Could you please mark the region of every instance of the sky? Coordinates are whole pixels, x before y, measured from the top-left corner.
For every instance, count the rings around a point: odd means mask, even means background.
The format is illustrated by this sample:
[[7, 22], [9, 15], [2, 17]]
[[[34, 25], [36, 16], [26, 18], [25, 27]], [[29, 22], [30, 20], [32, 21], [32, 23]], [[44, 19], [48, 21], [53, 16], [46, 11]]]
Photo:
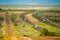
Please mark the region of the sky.
[[60, 0], [0, 0], [0, 5], [60, 5]]

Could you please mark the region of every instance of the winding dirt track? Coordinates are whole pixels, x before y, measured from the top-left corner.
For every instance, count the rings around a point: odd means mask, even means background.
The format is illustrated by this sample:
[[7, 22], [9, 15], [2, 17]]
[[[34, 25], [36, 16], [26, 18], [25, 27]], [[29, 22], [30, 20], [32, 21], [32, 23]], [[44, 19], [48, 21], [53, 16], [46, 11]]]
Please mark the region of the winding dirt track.
[[[58, 37], [49, 36], [45, 36], [41, 37], [43, 36], [38, 37], [34, 36], [30, 38], [32, 38], [32, 40], [60, 40], [60, 39], [59, 35]], [[32, 22], [36, 22], [39, 21], [35, 18], [31, 16], [33, 15], [31, 13], [29, 14], [24, 15], [27, 20], [29, 21], [30, 19], [30, 23], [32, 20]], [[38, 29], [37, 28], [37, 30], [38, 30]]]

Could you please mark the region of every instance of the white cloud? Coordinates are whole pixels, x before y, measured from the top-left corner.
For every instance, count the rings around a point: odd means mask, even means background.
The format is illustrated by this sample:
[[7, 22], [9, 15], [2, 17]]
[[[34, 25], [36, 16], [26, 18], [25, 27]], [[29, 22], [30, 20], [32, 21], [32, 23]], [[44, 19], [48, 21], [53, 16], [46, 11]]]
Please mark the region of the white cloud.
[[38, 5], [38, 3], [34, 2], [32, 3], [27, 4], [29, 5]]

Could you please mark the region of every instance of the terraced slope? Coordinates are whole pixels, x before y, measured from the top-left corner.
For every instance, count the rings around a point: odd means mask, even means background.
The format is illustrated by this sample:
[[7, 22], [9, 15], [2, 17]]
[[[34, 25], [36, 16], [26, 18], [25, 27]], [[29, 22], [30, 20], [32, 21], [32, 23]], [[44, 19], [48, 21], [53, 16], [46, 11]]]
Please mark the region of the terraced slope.
[[[24, 13], [22, 12], [23, 13], [17, 12], [15, 11], [15, 12], [11, 12], [11, 11], [5, 11], [5, 25], [6, 27], [5, 27], [6, 29], [5, 32], [6, 33], [4, 37], [3, 40], [55, 40], [56, 39], [56, 40], [59, 40], [60, 37], [44, 37], [42, 36], [42, 37], [40, 37], [40, 34], [43, 34], [41, 32], [43, 28], [45, 28], [48, 29], [49, 31], [56, 32], [56, 33], [59, 33], [60, 32], [60, 29], [58, 29], [39, 21], [39, 20], [33, 17], [32, 17], [32, 14], [36, 12], [31, 12], [31, 13], [26, 11]], [[11, 17], [10, 17], [11, 15], [14, 17], [12, 19], [14, 19], [12, 23]], [[15, 15], [16, 16], [16, 18], [13, 15]], [[21, 14], [24, 14], [23, 16]], [[27, 13], [26, 15], [25, 13]], [[27, 18], [26, 20], [25, 18]], [[25, 17], [23, 18], [23, 17]], [[15, 12], [16, 12], [16, 13]], [[15, 13], [15, 14], [14, 13]], [[17, 16], [16, 16], [17, 15]], [[21, 16], [22, 16], [22, 17]], [[14, 19], [15, 18], [15, 19]], [[53, 29], [54, 29], [54, 30]], [[53, 31], [52, 30], [53, 30]]]
[[[34, 24], [38, 25], [40, 27], [48, 29], [48, 30], [53, 32], [60, 33], [60, 29], [54, 27], [50, 25], [44, 23], [38, 20], [38, 22], [36, 18], [32, 17], [32, 14], [34, 13], [28, 13], [30, 14], [26, 14], [25, 16], [28, 20]], [[33, 20], [34, 18], [34, 22]]]

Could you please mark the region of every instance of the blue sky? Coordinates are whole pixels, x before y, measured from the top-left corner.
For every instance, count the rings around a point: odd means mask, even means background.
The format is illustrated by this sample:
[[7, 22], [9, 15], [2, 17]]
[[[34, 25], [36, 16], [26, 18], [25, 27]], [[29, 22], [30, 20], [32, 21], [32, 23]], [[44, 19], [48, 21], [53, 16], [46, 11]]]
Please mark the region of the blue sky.
[[60, 5], [60, 0], [0, 0], [0, 5]]

